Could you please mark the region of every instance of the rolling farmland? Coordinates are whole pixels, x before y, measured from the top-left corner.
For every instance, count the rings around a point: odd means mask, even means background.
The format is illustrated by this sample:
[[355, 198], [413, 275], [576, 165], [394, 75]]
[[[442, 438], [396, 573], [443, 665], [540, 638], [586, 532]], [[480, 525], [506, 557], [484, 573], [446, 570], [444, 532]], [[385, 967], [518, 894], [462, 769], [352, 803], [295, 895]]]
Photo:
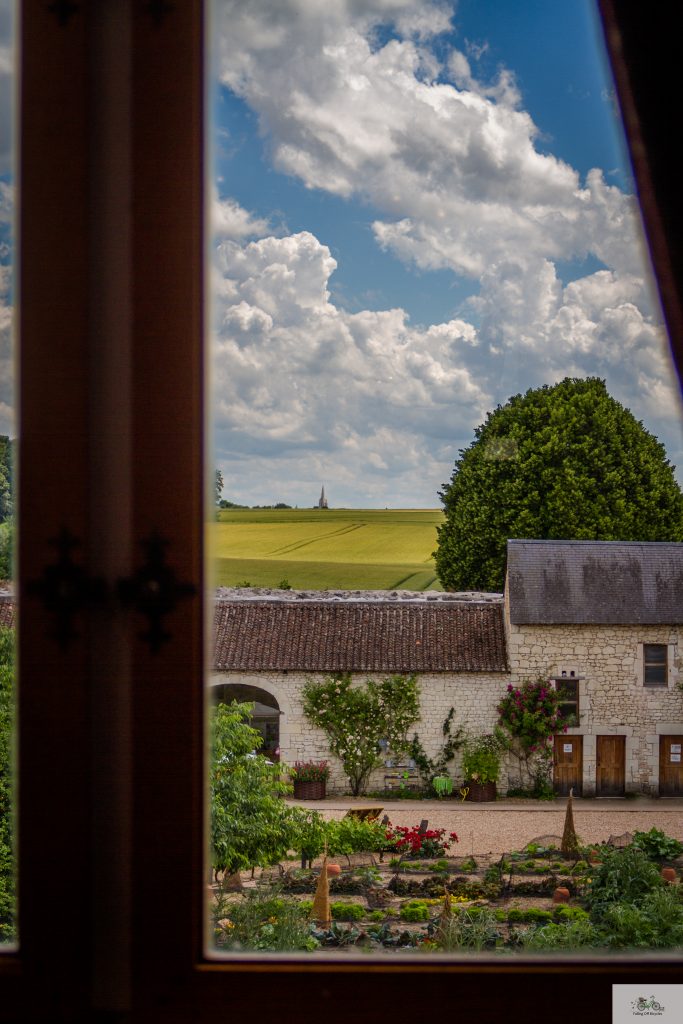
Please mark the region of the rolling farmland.
[[431, 555], [436, 545], [436, 528], [444, 519], [440, 510], [317, 510], [228, 509], [221, 511], [219, 521], [208, 525], [208, 546], [213, 568], [215, 585], [234, 586], [243, 582], [255, 586], [276, 587], [285, 579], [294, 589], [439, 589]]

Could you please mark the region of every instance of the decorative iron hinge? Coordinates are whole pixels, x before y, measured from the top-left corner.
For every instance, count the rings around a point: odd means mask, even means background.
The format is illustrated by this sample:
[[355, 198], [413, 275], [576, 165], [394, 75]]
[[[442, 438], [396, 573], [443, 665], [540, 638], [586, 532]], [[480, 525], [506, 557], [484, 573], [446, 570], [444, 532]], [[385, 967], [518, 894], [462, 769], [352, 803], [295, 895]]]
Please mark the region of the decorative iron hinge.
[[173, 636], [163, 625], [164, 618], [175, 609], [179, 601], [197, 593], [197, 588], [191, 583], [179, 581], [176, 572], [165, 563], [165, 550], [170, 542], [155, 532], [141, 543], [146, 552], [146, 561], [131, 577], [119, 581], [118, 594], [124, 606], [129, 607], [147, 617], [149, 625], [146, 631], [138, 635], [149, 644], [152, 653], [157, 653], [164, 642], [168, 641]]
[[72, 552], [83, 544], [63, 525], [58, 535], [49, 539], [49, 544], [57, 549], [57, 564], [44, 566], [40, 579], [28, 582], [28, 593], [41, 599], [45, 609], [55, 617], [54, 636], [62, 649], [66, 648], [71, 640], [79, 636], [74, 627], [74, 619], [83, 611], [104, 601], [106, 589], [103, 579], [89, 577], [83, 566], [73, 561]]

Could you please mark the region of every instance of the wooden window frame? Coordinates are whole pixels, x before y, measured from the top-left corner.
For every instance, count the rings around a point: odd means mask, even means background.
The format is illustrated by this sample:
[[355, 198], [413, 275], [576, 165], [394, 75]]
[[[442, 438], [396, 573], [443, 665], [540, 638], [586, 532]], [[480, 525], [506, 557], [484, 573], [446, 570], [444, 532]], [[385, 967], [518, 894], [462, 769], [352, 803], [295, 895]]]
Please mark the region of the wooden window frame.
[[561, 699], [559, 704], [560, 714], [563, 721], [570, 717], [574, 719], [573, 726], [579, 726], [580, 722], [580, 680], [578, 676], [566, 677], [553, 677], [550, 681], [552, 685], [560, 697], [562, 697], [562, 688], [569, 684], [575, 686], [576, 690], [576, 698], [571, 698]]
[[[642, 675], [644, 688], [651, 689], [667, 689], [669, 682], [669, 645], [666, 643], [643, 643], [642, 648]], [[660, 681], [648, 681], [647, 676], [650, 667], [663, 668], [663, 679]], [[652, 655], [652, 648], [663, 649], [664, 655], [663, 662], [660, 658], [654, 659]]]
[[[28, 0], [22, 5], [21, 48], [20, 322], [21, 330], [19, 625], [20, 684], [19, 823], [20, 949], [0, 954], [0, 1021], [139, 1021], [145, 1024], [244, 1020], [256, 1003], [263, 1018], [362, 1022], [423, 1016], [425, 1000], [486, 1022], [500, 1020], [534, 993], [534, 1010], [561, 1022], [575, 1020], [575, 1001], [557, 997], [569, 984], [597, 1019], [609, 1019], [612, 983], [680, 983], [681, 961], [664, 956], [581, 960], [322, 960], [279, 957], [223, 963], [206, 959], [202, 916], [205, 818], [204, 775], [203, 450], [203, 9], [199, 0], [135, 0], [63, 2]], [[662, 95], [676, 94], [677, 32], [666, 10], [601, 2], [674, 354], [681, 372], [681, 218], [676, 169], [657, 125]], [[79, 542], [66, 553], [89, 577], [102, 577], [109, 594], [144, 561], [144, 541], [156, 533], [167, 539], [166, 557], [180, 581], [191, 581], [198, 591], [168, 616], [169, 639], [156, 654], [142, 637], [144, 619], [110, 602], [77, 611], [72, 621], [76, 636], [61, 645], [53, 639], [54, 617], [30, 588], [58, 558], [53, 541], [63, 527]]]

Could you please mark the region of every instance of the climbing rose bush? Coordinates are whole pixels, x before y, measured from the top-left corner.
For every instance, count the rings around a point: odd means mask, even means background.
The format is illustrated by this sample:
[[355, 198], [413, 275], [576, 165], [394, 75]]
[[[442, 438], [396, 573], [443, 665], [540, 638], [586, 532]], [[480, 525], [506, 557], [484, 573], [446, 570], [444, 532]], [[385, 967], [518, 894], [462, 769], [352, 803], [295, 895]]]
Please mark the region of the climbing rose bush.
[[552, 748], [554, 735], [559, 732], [567, 732], [567, 722], [562, 720], [560, 713], [560, 695], [543, 677], [535, 681], [525, 679], [519, 687], [508, 684], [506, 694], [498, 706], [499, 732], [505, 744], [518, 760], [520, 786], [529, 785], [535, 778], [534, 768], [537, 762], [544, 762], [547, 769]]
[[364, 793], [371, 771], [382, 764], [382, 742], [386, 743], [387, 749], [396, 754], [404, 751], [408, 748], [407, 730], [419, 717], [419, 691], [416, 676], [393, 675], [378, 682], [368, 679], [364, 686], [352, 686], [350, 674], [337, 674], [326, 678], [323, 682], [307, 681], [303, 694], [304, 713], [312, 722], [326, 733], [331, 751], [341, 760], [353, 794], [358, 795]]

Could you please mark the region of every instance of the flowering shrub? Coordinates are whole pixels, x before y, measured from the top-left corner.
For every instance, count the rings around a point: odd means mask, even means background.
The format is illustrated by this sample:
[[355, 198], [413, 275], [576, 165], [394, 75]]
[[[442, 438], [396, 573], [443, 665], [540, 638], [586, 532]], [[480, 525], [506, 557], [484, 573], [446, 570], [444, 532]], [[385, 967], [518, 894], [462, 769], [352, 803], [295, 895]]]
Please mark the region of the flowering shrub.
[[327, 761], [314, 762], [310, 761], [304, 762], [296, 761], [293, 768], [292, 773], [295, 780], [301, 782], [312, 782], [317, 781], [326, 782], [329, 778], [330, 771]]
[[542, 677], [535, 681], [523, 680], [521, 687], [514, 688], [512, 684], [507, 685], [507, 693], [498, 706], [499, 725], [510, 749], [517, 758], [519, 765], [519, 785], [523, 787], [525, 773], [527, 783], [534, 779], [534, 763], [541, 759], [548, 766], [554, 733], [567, 731], [568, 723], [561, 719], [559, 707], [560, 695]]
[[406, 730], [419, 716], [419, 694], [416, 676], [393, 675], [378, 682], [369, 679], [364, 686], [352, 686], [350, 674], [337, 674], [326, 678], [323, 682], [307, 681], [303, 694], [303, 708], [307, 717], [327, 734], [330, 749], [342, 762], [353, 795], [363, 794], [373, 769], [381, 764], [381, 740], [395, 753], [400, 753], [407, 749]]
[[446, 855], [451, 845], [459, 841], [456, 832], [450, 832], [446, 838], [446, 829], [431, 829], [421, 830], [419, 826], [390, 826], [386, 832], [387, 843], [403, 856], [410, 858], [437, 858]]
[[462, 769], [466, 781], [472, 781], [484, 785], [488, 783], [497, 781], [500, 773], [500, 757], [501, 745], [499, 740], [496, 736], [488, 735], [482, 735], [466, 740], [462, 761]]

